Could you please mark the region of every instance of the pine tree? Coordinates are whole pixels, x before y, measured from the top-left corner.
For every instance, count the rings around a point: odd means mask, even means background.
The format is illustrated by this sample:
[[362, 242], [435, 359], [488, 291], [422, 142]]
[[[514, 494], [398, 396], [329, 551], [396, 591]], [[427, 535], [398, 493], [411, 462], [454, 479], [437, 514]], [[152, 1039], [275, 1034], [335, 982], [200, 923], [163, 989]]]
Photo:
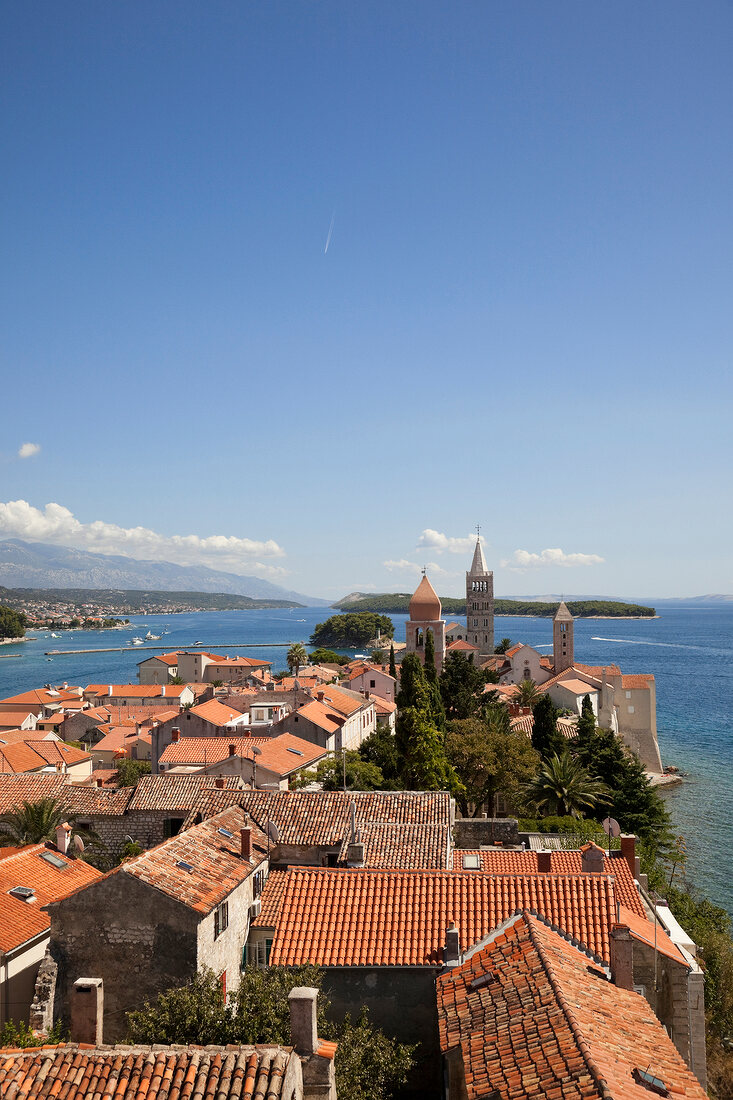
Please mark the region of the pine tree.
[[566, 747], [565, 738], [557, 731], [557, 712], [548, 694], [543, 693], [533, 708], [533, 715], [534, 719], [532, 737], [532, 746], [540, 755], [543, 761], [549, 760], [553, 755], [561, 756]]
[[577, 747], [587, 744], [592, 738], [595, 732], [596, 726], [595, 716], [593, 710], [589, 694], [585, 694], [582, 703], [581, 715], [578, 722], [577, 733]]

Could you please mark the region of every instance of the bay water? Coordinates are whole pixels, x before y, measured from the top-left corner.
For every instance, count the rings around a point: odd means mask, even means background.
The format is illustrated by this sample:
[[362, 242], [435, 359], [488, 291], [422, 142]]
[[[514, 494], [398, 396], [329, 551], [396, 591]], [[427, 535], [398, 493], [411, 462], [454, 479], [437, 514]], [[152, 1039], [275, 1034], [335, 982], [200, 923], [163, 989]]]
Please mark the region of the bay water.
[[[683, 784], [664, 793], [677, 833], [685, 837], [689, 856], [687, 875], [713, 900], [733, 912], [733, 608], [664, 610], [657, 620], [580, 620], [575, 621], [575, 658], [585, 664], [617, 663], [624, 672], [652, 672], [656, 677], [658, 734], [663, 763], [677, 765], [686, 775]], [[0, 698], [46, 684], [126, 683], [136, 681], [138, 663], [153, 651], [128, 645], [131, 637], [166, 633], [157, 644], [173, 650], [201, 642], [203, 647], [230, 647], [229, 652], [273, 661], [273, 670], [286, 668], [287, 643], [307, 642], [314, 627], [331, 613], [327, 608], [303, 608], [136, 616], [127, 630], [62, 632], [55, 640], [45, 632], [35, 632], [36, 640], [0, 647]], [[495, 634], [534, 646], [542, 653], [551, 654], [552, 620], [538, 617], [497, 617]], [[397, 640], [403, 640], [406, 615], [392, 615]], [[85, 653], [81, 650], [123, 646], [123, 652]], [[52, 649], [71, 650], [68, 655], [45, 656]], [[236, 643], [250, 643], [254, 648], [233, 649]]]

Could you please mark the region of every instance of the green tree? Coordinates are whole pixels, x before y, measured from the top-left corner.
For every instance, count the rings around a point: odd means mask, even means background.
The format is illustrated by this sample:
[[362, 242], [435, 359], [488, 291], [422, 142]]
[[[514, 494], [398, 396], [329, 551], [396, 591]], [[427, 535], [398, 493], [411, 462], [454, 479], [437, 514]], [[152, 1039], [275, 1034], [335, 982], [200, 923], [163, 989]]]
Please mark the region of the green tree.
[[349, 663], [350, 658], [339, 654], [332, 650], [324, 647], [319, 647], [311, 651], [309, 658], [310, 663], [323, 665], [330, 664], [334, 664], [342, 666]]
[[0, 845], [15, 846], [45, 842], [56, 843], [56, 828], [67, 822], [72, 828], [72, 835], [77, 834], [86, 842], [98, 842], [98, 838], [92, 830], [79, 828], [76, 824], [76, 815], [60, 801], [50, 796], [33, 802], [27, 800], [14, 810], [0, 815]]
[[530, 801], [538, 810], [553, 814], [581, 817], [586, 810], [591, 810], [610, 801], [609, 788], [596, 777], [591, 775], [566, 749], [561, 756], [556, 754], [543, 761], [535, 780], [527, 787], [527, 794]]
[[433, 632], [428, 628], [425, 633], [424, 648], [424, 669], [426, 680], [430, 683], [437, 683], [438, 677], [435, 660], [435, 649]]
[[16, 611], [9, 607], [4, 605], [0, 605], [0, 639], [17, 638], [24, 637], [27, 620], [25, 614]]
[[518, 690], [513, 699], [520, 707], [525, 707], [534, 708], [540, 697], [536, 684], [533, 680], [524, 678], [517, 686]]
[[150, 774], [151, 770], [151, 763], [147, 760], [138, 760], [122, 758], [116, 762], [118, 786], [123, 788], [136, 786], [139, 780], [142, 775]]
[[373, 649], [370, 656], [371, 661], [380, 666], [384, 663], [385, 653], [384, 649]]
[[358, 751], [363, 761], [376, 766], [381, 771], [383, 779], [383, 789], [402, 789], [399, 781], [401, 764], [396, 738], [387, 725], [379, 724], [375, 732], [362, 742]]
[[[140, 1009], [127, 1014], [128, 1041], [135, 1044], [194, 1044], [198, 1045], [257, 1044], [289, 1045], [291, 1041], [288, 994], [297, 986], [309, 986], [322, 990], [322, 970], [308, 964], [300, 967], [245, 968], [236, 992], [225, 999], [218, 977], [210, 970], [199, 971], [185, 986], [168, 990]], [[341, 1100], [389, 1100], [406, 1081], [413, 1062], [413, 1048], [395, 1042], [370, 1025], [365, 1011], [354, 1024], [348, 1016], [337, 1026], [327, 1023], [328, 1001], [321, 990], [318, 1001], [318, 1035], [338, 1041], [335, 1065], [337, 1091]]]
[[426, 709], [428, 705], [428, 698], [426, 688], [426, 683], [423, 668], [419, 658], [416, 654], [407, 654], [402, 661], [400, 668], [400, 685], [396, 697], [396, 702], [398, 709], [405, 709], [409, 707], [420, 709]]
[[431, 790], [450, 791], [457, 794], [461, 788], [460, 782], [446, 755], [443, 736], [425, 711], [409, 706], [398, 713], [396, 737], [398, 747], [402, 760], [401, 776], [405, 789], [426, 791]]
[[[384, 781], [380, 768], [371, 762], [364, 760], [358, 751], [347, 750], [345, 756], [346, 790], [367, 791], [383, 789]], [[299, 773], [293, 787], [303, 787], [315, 782], [321, 783], [323, 789], [329, 791], [344, 790], [344, 758], [342, 754], [319, 762], [315, 770], [306, 770]]]
[[494, 653], [498, 655], [505, 654], [512, 645], [512, 639], [504, 637], [495, 647]]
[[586, 694], [583, 698], [580, 717], [578, 723], [577, 729], [576, 752], [580, 747], [589, 743], [593, 737], [596, 727], [596, 722], [589, 694]]
[[288, 650], [286, 660], [291, 674], [297, 678], [300, 667], [308, 663], [308, 655], [304, 646], [300, 643], [295, 643]]
[[396, 682], [397, 678], [397, 671], [395, 657], [394, 644], [390, 644], [389, 667], [389, 675], [393, 677]]
[[450, 722], [446, 739], [446, 750], [449, 761], [453, 766], [464, 789], [457, 797], [464, 816], [478, 816], [486, 802], [490, 818], [495, 816], [495, 802], [497, 794], [502, 793], [510, 800], [519, 794], [536, 773], [540, 762], [537, 754], [524, 734], [516, 733], [509, 728], [507, 708], [502, 707], [507, 722], [497, 716], [492, 723], [473, 718]]
[[315, 646], [337, 646], [341, 648], [366, 645], [370, 640], [378, 635], [386, 639], [392, 638], [394, 634], [394, 624], [389, 617], [371, 612], [364, 611], [341, 614], [331, 617], [323, 623], [317, 624], [309, 642]]
[[557, 712], [548, 694], [542, 693], [533, 708], [533, 719], [532, 745], [544, 761], [555, 755], [561, 756], [565, 750], [566, 746], [565, 738], [557, 729]]
[[482, 696], [486, 681], [485, 674], [475, 666], [472, 660], [467, 659], [463, 653], [458, 652], [449, 654], [444, 663], [439, 682], [441, 695], [446, 715], [449, 720], [465, 719], [476, 715], [482, 704]]

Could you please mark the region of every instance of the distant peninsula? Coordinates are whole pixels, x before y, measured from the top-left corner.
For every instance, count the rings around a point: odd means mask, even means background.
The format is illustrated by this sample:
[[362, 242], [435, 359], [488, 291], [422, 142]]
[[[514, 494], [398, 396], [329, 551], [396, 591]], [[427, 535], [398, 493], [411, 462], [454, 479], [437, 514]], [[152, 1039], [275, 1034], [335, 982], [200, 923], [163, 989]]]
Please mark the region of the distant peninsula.
[[[654, 618], [656, 613], [655, 607], [617, 601], [591, 599], [565, 602], [569, 610], [575, 618]], [[372, 594], [355, 592], [350, 594], [332, 605], [335, 609], [353, 611], [367, 611], [380, 614], [399, 613], [407, 614], [412, 593], [400, 593]], [[554, 617], [560, 602], [495, 599], [495, 612], [496, 616], [536, 616], [549, 618]], [[440, 597], [444, 614], [462, 616], [466, 614], [466, 598]]]
[[86, 617], [90, 615], [106, 616], [135, 615], [146, 613], [165, 614], [189, 612], [283, 608], [300, 608], [304, 605], [291, 600], [264, 598], [257, 599], [229, 593], [148, 590], [43, 588], [11, 588], [0, 586], [0, 604], [25, 613], [29, 620], [57, 615], [65, 615]]

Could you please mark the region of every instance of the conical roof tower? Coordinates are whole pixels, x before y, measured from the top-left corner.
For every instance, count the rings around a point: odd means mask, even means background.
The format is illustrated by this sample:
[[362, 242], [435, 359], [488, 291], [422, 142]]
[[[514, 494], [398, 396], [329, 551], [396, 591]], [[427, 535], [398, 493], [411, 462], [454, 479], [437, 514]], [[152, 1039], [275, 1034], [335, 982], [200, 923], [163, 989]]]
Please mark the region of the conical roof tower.
[[493, 574], [487, 567], [479, 533], [477, 538], [470, 570], [466, 574], [466, 640], [479, 649], [478, 664], [483, 663], [494, 651], [494, 605]]

